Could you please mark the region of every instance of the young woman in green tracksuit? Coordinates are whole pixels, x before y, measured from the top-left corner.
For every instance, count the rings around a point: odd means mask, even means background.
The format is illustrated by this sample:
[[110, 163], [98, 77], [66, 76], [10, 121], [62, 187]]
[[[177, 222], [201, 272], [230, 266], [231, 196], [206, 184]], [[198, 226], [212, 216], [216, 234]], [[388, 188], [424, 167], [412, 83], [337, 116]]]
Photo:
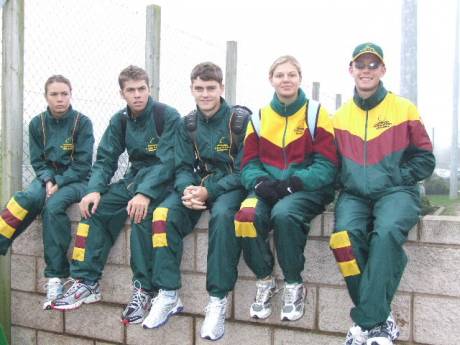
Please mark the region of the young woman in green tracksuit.
[[61, 75], [53, 75], [45, 82], [45, 96], [48, 106], [46, 110], [32, 119], [29, 125], [29, 147], [31, 164], [36, 174], [36, 178], [32, 182], [25, 190], [15, 193], [0, 215], [0, 254], [4, 255], [15, 238], [25, 230], [38, 214], [42, 213], [45, 268], [44, 275], [48, 278], [47, 291], [47, 299], [43, 308], [49, 307], [49, 301], [57, 297], [62, 291], [61, 278], [69, 277], [69, 263], [66, 255], [71, 239], [71, 230], [70, 221], [65, 211], [72, 204], [80, 201], [84, 194], [91, 166], [94, 141], [92, 124], [89, 118], [72, 108], [70, 102], [72, 89], [70, 81]]
[[[191, 72], [191, 91], [197, 106], [196, 110], [184, 117], [177, 134], [175, 192], [166, 198], [154, 212], [153, 221], [153, 250], [154, 256], [153, 285], [160, 290], [158, 297], [154, 300], [149, 316], [144, 320], [144, 328], [155, 328], [166, 322], [169, 316], [181, 310], [182, 306], [177, 290], [181, 287], [180, 270], [183, 238], [192, 231], [203, 210], [209, 209], [211, 215], [209, 226], [207, 269], [207, 290], [210, 296], [205, 318], [201, 331], [201, 338], [216, 340], [223, 336], [228, 293], [233, 290], [237, 277], [237, 266], [241, 251], [240, 244], [235, 235], [233, 218], [246, 193], [241, 185], [239, 166], [242, 153], [242, 136], [238, 137], [234, 135], [238, 129], [243, 135], [250, 111], [241, 107], [230, 107], [222, 97], [224, 89], [222, 82], [223, 77], [221, 69], [213, 63], [205, 62], [196, 66]], [[245, 110], [247, 117], [240, 117]], [[238, 123], [240, 127], [236, 128], [233, 123]]]
[[[150, 97], [149, 79], [145, 70], [135, 66], [128, 66], [119, 75], [120, 93], [127, 103], [127, 107], [116, 113], [111, 119], [98, 147], [97, 155], [88, 184], [87, 193], [80, 203], [80, 208], [83, 218], [78, 227], [72, 257], [71, 276], [74, 280], [73, 284], [60, 298], [52, 301], [53, 309], [65, 310], [78, 308], [82, 303], [98, 302], [101, 298], [99, 283], [109, 252], [123, 228], [127, 217], [130, 216], [132, 229], [130, 240], [131, 266], [133, 273], [133, 296], [123, 312], [121, 319], [124, 324], [142, 322], [145, 314], [149, 308], [154, 288], [151, 282], [152, 261], [151, 244], [151, 216], [155, 207], [170, 192], [174, 170], [174, 152], [175, 132], [180, 116], [174, 108], [155, 101]], [[110, 182], [118, 166], [119, 156], [126, 150], [128, 154], [130, 166], [121, 180], [114, 183]]]
[[391, 304], [407, 262], [403, 247], [409, 233], [419, 220], [420, 212], [420, 195], [417, 182], [430, 176], [435, 166], [435, 160], [432, 150], [432, 146], [415, 105], [408, 100], [386, 90], [381, 81], [386, 71], [382, 49], [374, 43], [364, 43], [357, 46], [352, 54], [349, 71], [355, 82], [355, 93], [352, 99], [342, 105], [332, 119], [341, 163], [339, 178], [342, 187], [335, 209], [336, 215], [335, 228], [330, 240], [330, 244], [354, 305], [350, 314], [354, 323], [348, 332], [345, 345], [391, 345], [400, 334], [391, 312]]
[[264, 319], [269, 317], [272, 311], [271, 298], [275, 290], [275, 281], [272, 275], [274, 259], [268, 238], [270, 230], [274, 229], [274, 239], [278, 260], [284, 276], [283, 303], [280, 316], [282, 320], [296, 321], [303, 316], [306, 291], [301, 274], [304, 268], [304, 249], [306, 244], [310, 221], [317, 215], [324, 211], [324, 206], [333, 200], [333, 183], [335, 178], [337, 161], [332, 125], [327, 111], [321, 106], [306, 97], [300, 86], [302, 75], [300, 65], [293, 56], [282, 56], [273, 63], [269, 71], [269, 79], [275, 91], [273, 98], [269, 104], [260, 110], [260, 118], [253, 117], [246, 134], [242, 164], [242, 183], [249, 192], [248, 198], [243, 202], [235, 218], [236, 235], [242, 240], [243, 254], [246, 262], [257, 278], [257, 290], [255, 299], [250, 308], [251, 317]]

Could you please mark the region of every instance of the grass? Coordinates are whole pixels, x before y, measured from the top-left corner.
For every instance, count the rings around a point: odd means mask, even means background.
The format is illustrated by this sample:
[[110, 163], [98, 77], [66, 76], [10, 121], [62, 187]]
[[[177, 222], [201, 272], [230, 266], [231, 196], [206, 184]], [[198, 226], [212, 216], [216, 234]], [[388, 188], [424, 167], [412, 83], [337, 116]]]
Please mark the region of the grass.
[[437, 206], [441, 206], [445, 207], [445, 209], [441, 215], [460, 216], [460, 197], [454, 200], [450, 199], [448, 195], [427, 195], [427, 197], [432, 205]]

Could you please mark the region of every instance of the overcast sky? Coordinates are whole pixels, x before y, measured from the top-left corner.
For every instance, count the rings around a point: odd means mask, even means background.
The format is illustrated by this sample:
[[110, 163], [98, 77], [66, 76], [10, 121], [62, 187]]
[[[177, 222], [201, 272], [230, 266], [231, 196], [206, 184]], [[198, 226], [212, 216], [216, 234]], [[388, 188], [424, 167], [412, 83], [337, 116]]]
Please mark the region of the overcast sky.
[[[267, 70], [274, 59], [283, 54], [292, 54], [298, 58], [303, 68], [305, 88], [309, 87], [312, 81], [321, 81], [321, 93], [332, 99], [335, 93], [342, 93], [346, 99], [352, 94], [353, 84], [347, 68], [353, 48], [364, 41], [373, 41], [381, 45], [384, 51], [387, 71], [384, 81], [386, 88], [399, 93], [401, 28], [401, 0], [323, 0], [319, 1], [269, 0], [260, 2], [244, 0], [221, 1], [207, 0], [182, 1], [178, 0], [158, 0], [153, 2], [162, 7], [162, 26], [175, 27], [213, 42], [232, 40], [238, 41], [239, 72], [238, 77], [238, 101], [247, 99], [251, 106], [259, 107], [268, 102], [273, 94], [267, 79]], [[431, 135], [432, 127], [436, 127], [436, 145], [449, 146], [450, 128], [452, 109], [452, 77], [454, 58], [455, 20], [456, 0], [433, 1], [429, 0], [419, 0], [418, 5], [418, 103], [421, 114]]]

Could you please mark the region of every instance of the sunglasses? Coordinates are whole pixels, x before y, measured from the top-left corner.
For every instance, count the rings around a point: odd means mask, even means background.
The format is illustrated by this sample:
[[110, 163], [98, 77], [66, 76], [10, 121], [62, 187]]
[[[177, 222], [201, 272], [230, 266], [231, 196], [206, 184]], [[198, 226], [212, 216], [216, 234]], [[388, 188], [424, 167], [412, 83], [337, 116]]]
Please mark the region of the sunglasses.
[[354, 63], [354, 67], [357, 69], [362, 70], [366, 68], [366, 67], [370, 70], [375, 70], [380, 67], [381, 63], [382, 62], [377, 61], [373, 61], [367, 64], [365, 62], [361, 61], [355, 61]]

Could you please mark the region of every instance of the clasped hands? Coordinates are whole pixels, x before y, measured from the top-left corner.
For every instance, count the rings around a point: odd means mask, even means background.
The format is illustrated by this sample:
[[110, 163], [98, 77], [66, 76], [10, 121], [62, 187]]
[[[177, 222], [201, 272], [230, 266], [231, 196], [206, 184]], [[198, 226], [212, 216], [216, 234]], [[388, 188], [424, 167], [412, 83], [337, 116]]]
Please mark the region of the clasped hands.
[[207, 209], [206, 202], [209, 196], [206, 187], [200, 186], [195, 186], [191, 185], [185, 188], [181, 199], [184, 206], [190, 209], [195, 210], [203, 210]]
[[290, 194], [303, 190], [303, 184], [300, 178], [292, 176], [285, 180], [272, 180], [267, 177], [261, 177], [257, 179], [257, 182], [254, 188], [256, 195], [268, 202], [271, 205], [273, 205], [279, 200]]

